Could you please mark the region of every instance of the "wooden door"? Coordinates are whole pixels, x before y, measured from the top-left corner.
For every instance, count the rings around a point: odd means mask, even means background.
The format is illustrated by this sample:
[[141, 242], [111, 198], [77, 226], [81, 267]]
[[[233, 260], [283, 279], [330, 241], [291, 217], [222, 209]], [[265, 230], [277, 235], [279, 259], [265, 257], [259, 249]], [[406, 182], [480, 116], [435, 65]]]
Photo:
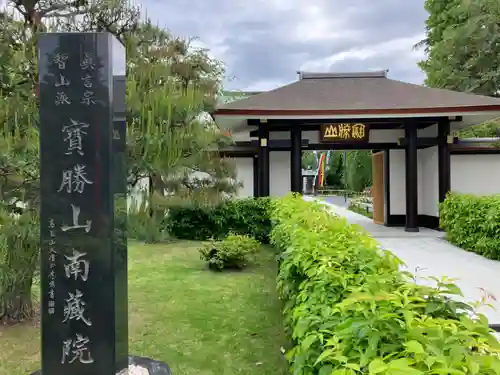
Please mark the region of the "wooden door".
[[384, 224], [384, 208], [385, 204], [384, 199], [384, 152], [377, 152], [372, 155], [372, 178], [373, 182], [372, 191], [373, 217], [373, 221], [378, 224]]

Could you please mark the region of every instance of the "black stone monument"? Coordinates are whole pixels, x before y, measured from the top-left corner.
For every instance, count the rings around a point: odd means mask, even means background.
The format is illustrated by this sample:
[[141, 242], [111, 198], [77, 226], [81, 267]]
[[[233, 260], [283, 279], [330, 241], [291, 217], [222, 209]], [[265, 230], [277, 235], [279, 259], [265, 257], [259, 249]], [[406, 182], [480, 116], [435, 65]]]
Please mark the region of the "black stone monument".
[[[149, 374], [171, 374], [167, 364], [128, 355], [126, 204], [125, 131], [125, 95], [124, 48], [118, 49], [116, 39], [109, 33], [46, 33], [39, 36], [40, 151], [41, 155], [41, 228], [42, 370], [36, 373], [46, 375], [106, 375], [125, 374], [130, 363], [148, 369]], [[123, 75], [119, 76], [113, 69], [115, 59], [123, 62]]]

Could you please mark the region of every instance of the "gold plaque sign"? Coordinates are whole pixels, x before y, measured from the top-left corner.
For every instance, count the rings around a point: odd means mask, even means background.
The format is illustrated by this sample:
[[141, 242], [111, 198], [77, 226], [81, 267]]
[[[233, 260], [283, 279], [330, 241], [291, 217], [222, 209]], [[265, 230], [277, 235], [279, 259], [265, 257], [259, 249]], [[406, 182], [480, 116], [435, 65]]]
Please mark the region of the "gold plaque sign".
[[337, 123], [333, 124], [322, 124], [320, 132], [320, 142], [369, 142], [369, 129], [367, 125], [359, 123], [349, 124], [351, 123]]

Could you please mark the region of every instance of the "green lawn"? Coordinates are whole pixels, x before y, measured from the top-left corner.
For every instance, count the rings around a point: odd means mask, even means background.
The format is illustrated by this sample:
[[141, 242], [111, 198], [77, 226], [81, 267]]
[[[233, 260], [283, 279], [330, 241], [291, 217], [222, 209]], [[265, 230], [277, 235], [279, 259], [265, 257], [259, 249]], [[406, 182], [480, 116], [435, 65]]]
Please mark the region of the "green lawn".
[[[285, 342], [281, 320], [280, 305], [275, 290], [276, 266], [271, 249], [265, 248], [258, 254], [256, 264], [243, 272], [215, 273], [207, 270], [199, 257], [197, 250], [199, 242], [181, 242], [169, 245], [147, 245], [134, 243], [129, 246], [129, 323], [130, 353], [166, 361], [171, 366], [174, 375], [279, 375], [286, 374], [287, 366], [279, 349]], [[0, 375], [25, 375], [39, 367], [39, 327], [34, 323], [8, 327], [0, 327]]]

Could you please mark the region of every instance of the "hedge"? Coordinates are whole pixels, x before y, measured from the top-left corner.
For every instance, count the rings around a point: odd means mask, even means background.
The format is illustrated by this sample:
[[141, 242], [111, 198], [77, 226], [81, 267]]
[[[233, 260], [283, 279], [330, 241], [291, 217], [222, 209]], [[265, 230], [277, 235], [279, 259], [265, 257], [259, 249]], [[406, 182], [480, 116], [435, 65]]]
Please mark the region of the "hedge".
[[460, 290], [453, 284], [439, 280], [436, 286], [416, 285], [411, 274], [398, 270], [402, 262], [391, 253], [380, 248], [378, 243], [359, 227], [350, 224], [326, 211], [323, 205], [289, 196], [275, 202], [272, 218], [275, 225], [271, 234], [271, 242], [282, 251], [281, 262], [277, 279], [279, 294], [284, 303], [284, 316], [285, 328], [291, 339], [292, 347], [287, 354], [293, 375], [415, 374], [500, 374], [499, 345], [484, 316], [470, 317], [471, 306], [451, 300], [446, 295], [459, 294]]
[[253, 237], [262, 243], [269, 243], [269, 235], [271, 230], [270, 211], [270, 198], [247, 198], [245, 199], [235, 199], [225, 201], [218, 205], [214, 206], [187, 205], [171, 208], [166, 219], [166, 226], [171, 235], [180, 239], [200, 240], [204, 241], [212, 238], [217, 239], [224, 239], [229, 233], [249, 235]]
[[476, 196], [467, 194], [449, 193], [446, 199], [440, 206], [440, 227], [446, 231], [447, 239], [452, 243], [466, 250], [477, 253], [491, 259], [500, 260], [500, 195], [494, 196]]

